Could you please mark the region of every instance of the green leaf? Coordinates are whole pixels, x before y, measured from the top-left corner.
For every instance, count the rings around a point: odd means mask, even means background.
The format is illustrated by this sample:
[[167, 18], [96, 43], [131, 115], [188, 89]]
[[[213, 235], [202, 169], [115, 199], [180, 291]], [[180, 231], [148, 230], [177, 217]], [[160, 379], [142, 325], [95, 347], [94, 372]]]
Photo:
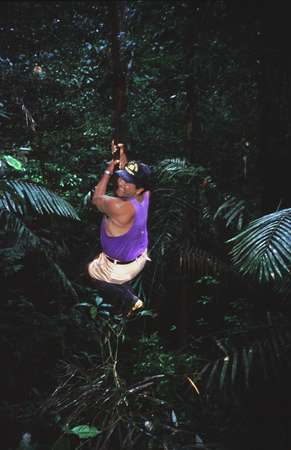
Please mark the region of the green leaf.
[[90, 311], [90, 315], [93, 320], [96, 319], [97, 315], [97, 308], [95, 306], [91, 306]]
[[96, 296], [95, 301], [96, 305], [99, 306], [103, 303], [103, 298], [99, 296]]
[[26, 146], [22, 146], [17, 150], [24, 152], [31, 152], [32, 150], [31, 146], [25, 147]]
[[112, 305], [111, 304], [103, 303], [102, 304], [102, 308], [112, 308]]
[[97, 428], [93, 426], [83, 425], [79, 425], [69, 430], [70, 433], [77, 435], [80, 439], [84, 439], [93, 438], [97, 436], [97, 435], [101, 433], [101, 431], [97, 429]]
[[3, 157], [7, 163], [7, 164], [11, 166], [15, 169], [20, 171], [23, 170], [23, 166], [21, 162], [13, 157], [9, 155], [4, 155]]
[[229, 356], [226, 356], [224, 359], [222, 369], [221, 371], [219, 385], [221, 390], [224, 386], [224, 384], [226, 376], [227, 370], [229, 363]]
[[139, 314], [140, 316], [144, 316], [153, 317], [153, 311], [149, 310], [142, 310]]

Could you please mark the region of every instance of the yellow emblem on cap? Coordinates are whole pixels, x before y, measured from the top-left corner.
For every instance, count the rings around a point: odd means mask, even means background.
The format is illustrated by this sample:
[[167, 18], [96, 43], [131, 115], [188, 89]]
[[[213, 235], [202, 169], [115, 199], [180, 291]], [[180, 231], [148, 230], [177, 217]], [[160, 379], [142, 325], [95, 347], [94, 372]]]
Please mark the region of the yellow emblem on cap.
[[124, 169], [129, 173], [129, 174], [134, 176], [138, 171], [138, 166], [137, 162], [133, 161], [132, 161], [128, 163], [127, 164]]

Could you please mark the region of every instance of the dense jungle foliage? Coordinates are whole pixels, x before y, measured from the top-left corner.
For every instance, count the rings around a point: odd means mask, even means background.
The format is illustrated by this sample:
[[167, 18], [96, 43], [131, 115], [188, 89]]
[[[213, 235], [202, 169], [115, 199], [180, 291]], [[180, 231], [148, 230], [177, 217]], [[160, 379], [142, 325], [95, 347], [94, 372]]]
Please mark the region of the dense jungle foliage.
[[[198, 0], [164, 1], [124, 0], [87, 2], [1, 2], [0, 195], [0, 233], [1, 297], [0, 312], [1, 384], [0, 415], [2, 450], [145, 449], [287, 450], [291, 446], [290, 421], [290, 305], [291, 217], [289, 184], [291, 121], [289, 28], [287, 11], [254, 1]], [[129, 157], [149, 164], [153, 171], [152, 201], [149, 222], [151, 261], [134, 283], [135, 291], [146, 301], [146, 308], [125, 322], [112, 313], [111, 306], [87, 281], [84, 268], [99, 249], [100, 214], [90, 204], [88, 193], [95, 185], [110, 158], [110, 144], [113, 136], [126, 143]]]

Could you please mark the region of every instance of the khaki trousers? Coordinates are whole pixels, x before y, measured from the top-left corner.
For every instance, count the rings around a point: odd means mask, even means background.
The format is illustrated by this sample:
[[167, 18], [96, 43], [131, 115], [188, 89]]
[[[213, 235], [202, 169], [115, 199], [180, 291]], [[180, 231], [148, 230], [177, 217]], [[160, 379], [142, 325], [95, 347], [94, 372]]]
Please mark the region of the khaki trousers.
[[101, 252], [92, 262], [88, 264], [88, 272], [91, 278], [109, 283], [118, 284], [122, 284], [132, 280], [141, 272], [144, 267], [146, 263], [150, 259], [147, 255], [147, 250], [145, 250], [143, 254], [139, 256], [136, 260], [127, 264], [121, 264], [115, 263], [109, 260], [106, 256], [104, 252]]

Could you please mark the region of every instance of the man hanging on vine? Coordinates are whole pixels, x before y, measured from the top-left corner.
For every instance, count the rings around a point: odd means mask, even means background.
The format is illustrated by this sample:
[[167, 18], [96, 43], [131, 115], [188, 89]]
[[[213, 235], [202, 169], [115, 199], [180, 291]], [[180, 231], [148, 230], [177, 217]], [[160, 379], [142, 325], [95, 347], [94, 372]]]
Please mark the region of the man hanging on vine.
[[[101, 223], [100, 240], [102, 250], [87, 266], [88, 274], [102, 295], [104, 295], [121, 306], [125, 315], [129, 318], [133, 312], [143, 307], [143, 301], [134, 295], [130, 282], [143, 270], [148, 259], [148, 234], [147, 223], [150, 194], [149, 190], [151, 171], [148, 165], [138, 161], [127, 161], [124, 144], [115, 145], [112, 141], [112, 150], [113, 158], [108, 165], [95, 188], [92, 197], [92, 202], [104, 216]], [[118, 177], [115, 196], [107, 195], [109, 181], [113, 175]], [[118, 159], [114, 158], [116, 152], [120, 153]]]

